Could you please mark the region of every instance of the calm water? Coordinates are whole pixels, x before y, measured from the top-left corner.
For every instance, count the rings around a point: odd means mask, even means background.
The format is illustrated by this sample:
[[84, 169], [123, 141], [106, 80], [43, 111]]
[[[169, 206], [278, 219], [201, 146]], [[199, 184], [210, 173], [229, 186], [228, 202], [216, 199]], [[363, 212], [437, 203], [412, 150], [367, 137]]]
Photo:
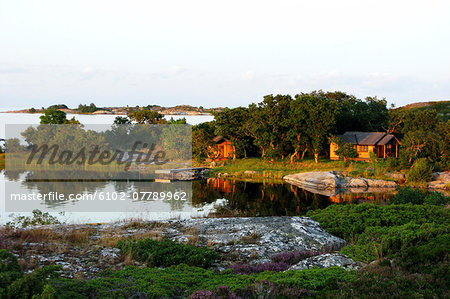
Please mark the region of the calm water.
[[[192, 182], [192, 189], [189, 185], [189, 193], [192, 198], [192, 202], [152, 202], [129, 199], [121, 206], [108, 212], [90, 212], [89, 202], [73, 201], [66, 202], [40, 201], [29, 202], [29, 210], [36, 209], [48, 212], [69, 223], [85, 223], [108, 222], [129, 219], [155, 220], [175, 218], [205, 217], [215, 211], [218, 216], [281, 216], [304, 215], [307, 211], [322, 208], [334, 203], [347, 202], [383, 202], [391, 195], [383, 193], [350, 194], [344, 195], [328, 196], [312, 193], [298, 187], [285, 183], [263, 182], [250, 182], [219, 178], [215, 179], [211, 178], [206, 180], [197, 180]], [[12, 186], [23, 194], [54, 192], [65, 194], [71, 192], [90, 194], [97, 192], [116, 192], [130, 194], [134, 192], [145, 192], [159, 190], [183, 188], [175, 183], [166, 184], [141, 181], [117, 181], [71, 182], [60, 184], [27, 180], [30, 174], [24, 173], [16, 173], [1, 171], [0, 177], [0, 225], [10, 221], [13, 215], [5, 210], [5, 185]], [[39, 124], [39, 114], [8, 114], [0, 113], [0, 137], [4, 136], [4, 124]], [[115, 115], [74, 115], [82, 124], [109, 124], [113, 122]], [[212, 120], [212, 116], [172, 116], [178, 118], [186, 117], [188, 123], [195, 124]], [[20, 215], [30, 215], [30, 213], [20, 213]], [[65, 211], [64, 216], [59, 213]]]

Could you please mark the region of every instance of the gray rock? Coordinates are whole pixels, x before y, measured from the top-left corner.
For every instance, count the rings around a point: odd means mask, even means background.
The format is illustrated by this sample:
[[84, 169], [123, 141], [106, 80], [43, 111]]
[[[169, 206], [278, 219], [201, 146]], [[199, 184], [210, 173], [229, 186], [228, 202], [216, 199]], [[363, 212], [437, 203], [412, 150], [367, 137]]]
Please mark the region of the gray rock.
[[428, 188], [437, 189], [445, 189], [443, 190], [449, 189], [450, 183], [450, 171], [446, 171], [444, 172], [439, 172], [433, 173], [433, 181], [429, 182], [428, 184]]
[[347, 185], [345, 186], [348, 188], [368, 188], [369, 186], [369, 184], [367, 180], [363, 178], [359, 177], [360, 178], [354, 178], [350, 179]]
[[321, 191], [322, 190], [345, 189], [351, 188], [353, 192], [359, 193], [362, 192], [367, 192], [367, 189], [374, 188], [378, 188], [393, 189], [397, 187], [397, 182], [383, 180], [360, 178], [345, 177], [336, 172], [322, 172], [310, 172], [288, 175], [283, 178], [286, 181], [301, 188], [310, 189]]
[[386, 175], [391, 178], [398, 180], [405, 180], [406, 178], [406, 176], [404, 174], [400, 173], [387, 173]]
[[331, 235], [320, 227], [319, 223], [307, 217], [253, 217], [249, 218], [218, 218], [175, 220], [168, 221], [171, 227], [180, 227], [180, 230], [170, 236], [171, 240], [180, 241], [190, 238], [182, 231], [190, 231], [195, 228], [200, 245], [213, 244], [218, 251], [229, 254], [235, 255], [238, 260], [245, 261], [263, 262], [269, 261], [272, 256], [278, 253], [286, 251], [303, 250], [308, 250], [339, 249], [345, 245], [345, 241], [337, 237]]
[[336, 266], [344, 268], [346, 270], [356, 270], [360, 268], [362, 264], [354, 261], [350, 258], [342, 254], [338, 253], [331, 253], [329, 254], [325, 254], [311, 257], [301, 261], [298, 263], [290, 267], [289, 270], [300, 270], [309, 269], [313, 267], [324, 268]]
[[341, 181], [339, 177], [335, 174], [331, 172], [316, 171], [316, 172], [299, 173], [285, 176], [283, 179], [292, 184], [313, 188], [320, 190], [329, 189], [339, 188], [341, 185]]

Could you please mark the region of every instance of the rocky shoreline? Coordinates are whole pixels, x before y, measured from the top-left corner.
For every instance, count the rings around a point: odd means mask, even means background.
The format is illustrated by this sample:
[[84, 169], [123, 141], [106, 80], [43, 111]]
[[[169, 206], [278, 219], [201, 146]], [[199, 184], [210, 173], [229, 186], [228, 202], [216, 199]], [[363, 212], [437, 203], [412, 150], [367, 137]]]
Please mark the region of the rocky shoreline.
[[[2, 246], [14, 252], [23, 263], [29, 266], [29, 271], [37, 267], [50, 264], [58, 264], [63, 266], [63, 276], [71, 278], [76, 277], [93, 278], [101, 271], [107, 269], [118, 270], [129, 264], [143, 266], [137, 262], [127, 260], [115, 246], [118, 240], [151, 238], [158, 239], [166, 238], [178, 242], [200, 246], [206, 246], [218, 252], [221, 257], [215, 267], [219, 270], [236, 263], [259, 264], [269, 262], [272, 257], [280, 253], [297, 251], [308, 252], [315, 252], [316, 256], [308, 257], [292, 267], [293, 271], [315, 267], [341, 266], [347, 269], [357, 269], [362, 265], [336, 252], [347, 243], [343, 240], [330, 234], [320, 227], [319, 223], [307, 217], [295, 217], [282, 216], [278, 217], [218, 218], [175, 220], [156, 222], [135, 222], [92, 225], [52, 225], [12, 231], [3, 231]], [[77, 242], [62, 241], [57, 237], [76, 235], [80, 236]], [[44, 239], [30, 241], [32, 235], [37, 235]], [[22, 240], [19, 236], [28, 236]]]
[[[330, 196], [340, 193], [356, 193], [379, 192], [392, 192], [399, 186], [399, 182], [376, 179], [371, 179], [360, 177], [354, 178], [349, 176], [345, 176], [341, 173], [336, 171], [317, 171], [315, 172], [307, 172], [288, 175], [283, 177], [284, 180], [289, 183], [305, 189], [312, 192]], [[427, 187], [431, 189], [447, 190], [450, 183], [450, 172], [433, 173], [433, 180], [427, 184]], [[403, 182], [405, 179], [404, 175], [400, 174], [389, 174], [392, 178]]]

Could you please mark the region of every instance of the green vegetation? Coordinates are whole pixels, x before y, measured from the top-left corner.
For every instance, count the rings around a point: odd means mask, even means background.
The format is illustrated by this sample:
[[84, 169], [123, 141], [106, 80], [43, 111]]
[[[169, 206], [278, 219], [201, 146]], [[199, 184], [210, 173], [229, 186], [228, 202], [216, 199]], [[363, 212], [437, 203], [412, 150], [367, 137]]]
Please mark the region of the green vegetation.
[[[388, 124], [388, 112], [385, 99], [367, 98], [363, 101], [341, 92], [331, 92], [316, 91], [309, 93], [300, 93], [293, 97], [289, 95], [266, 95], [259, 104], [251, 104], [248, 108], [240, 107], [232, 109], [226, 108], [222, 111], [214, 114], [216, 120], [210, 124], [214, 129], [214, 134], [227, 137], [236, 148], [236, 157], [260, 157], [273, 161], [289, 157], [292, 164], [299, 159], [303, 159], [308, 152], [312, 155], [316, 163], [328, 144], [328, 137], [332, 134], [342, 133], [348, 130], [369, 130], [373, 131], [382, 130]], [[203, 158], [195, 149], [208, 146], [203, 139], [195, 138], [194, 143], [194, 157]], [[198, 130], [206, 130], [205, 135], [212, 133], [210, 129], [203, 127]]]
[[182, 264], [164, 269], [152, 268], [139, 268], [131, 266], [116, 272], [106, 272], [100, 278], [92, 280], [53, 280], [50, 285], [56, 290], [58, 298], [127, 298], [139, 296], [145, 298], [162, 298], [187, 297], [197, 290], [215, 290], [220, 286], [226, 286], [232, 291], [243, 290], [249, 286], [265, 281], [281, 284], [291, 287], [306, 289], [320, 293], [335, 289], [340, 283], [353, 280], [355, 273], [351, 271], [347, 272], [341, 268], [314, 269], [301, 271], [275, 272], [267, 272], [251, 275], [245, 275], [233, 274], [231, 270], [220, 272], [189, 266]]
[[339, 158], [343, 160], [347, 167], [348, 163], [349, 159], [358, 157], [358, 153], [357, 151], [351, 143], [345, 143], [339, 138], [333, 135], [330, 139], [330, 143], [335, 143], [338, 145], [338, 149], [335, 150], [335, 152], [339, 157]]
[[92, 103], [88, 106], [89, 105], [85, 105], [79, 104], [78, 109], [77, 107], [78, 112], [83, 113], [91, 113], [96, 111], [99, 110], [94, 103]]
[[403, 107], [398, 108], [396, 109], [407, 110], [411, 110], [415, 111], [424, 110], [435, 110], [438, 114], [439, 119], [445, 122], [447, 122], [450, 118], [450, 101], [441, 101], [435, 102], [431, 101], [429, 102], [419, 103], [415, 103], [407, 105]]
[[48, 290], [47, 285], [48, 279], [53, 279], [59, 277], [58, 271], [62, 267], [53, 265], [42, 267], [28, 274], [23, 273], [16, 257], [11, 253], [4, 249], [0, 249], [0, 298], [48, 298], [39, 296], [44, 289]]
[[8, 227], [18, 227], [25, 228], [30, 226], [43, 225], [60, 224], [60, 221], [55, 217], [51, 215], [47, 212], [43, 213], [43, 212], [37, 209], [36, 209], [32, 211], [32, 216], [15, 216], [12, 221], [9, 222], [5, 225]]
[[[52, 105], [47, 108], [47, 109], [52, 110], [65, 109], [69, 109], [67, 105], [63, 104], [54, 104], [56, 105]], [[42, 110], [45, 110], [45, 108], [42, 108]]]
[[323, 160], [319, 163], [315, 163], [313, 159], [309, 158], [293, 163], [288, 160], [278, 160], [270, 163], [262, 158], [248, 158], [246, 159], [239, 159], [226, 161], [223, 166], [213, 168], [209, 174], [213, 176], [218, 173], [227, 173], [238, 178], [244, 178], [249, 176], [243, 173], [248, 170], [256, 171], [256, 174], [249, 175], [253, 178], [263, 178], [282, 179], [285, 175], [303, 172], [316, 171], [340, 171], [348, 173], [351, 176], [361, 176], [370, 178], [393, 180], [385, 175], [388, 170], [384, 162], [374, 162], [352, 161], [345, 165], [341, 161]]
[[191, 245], [186, 245], [167, 240], [158, 241], [147, 238], [147, 239], [135, 241], [136, 240], [123, 240], [119, 241], [117, 247], [120, 248], [121, 252], [130, 257], [141, 262], [145, 262], [149, 267], [166, 267], [183, 263], [187, 265], [205, 268], [210, 267], [218, 258], [218, 254], [214, 251], [208, 248], [201, 248]]
[[168, 122], [165, 120], [163, 115], [155, 111], [145, 108], [143, 108], [141, 109], [134, 110], [128, 113], [128, 117], [130, 120], [135, 122], [139, 124], [164, 124]]
[[416, 160], [408, 173], [407, 177], [408, 183], [415, 184], [424, 184], [432, 180], [432, 177], [433, 167], [431, 166], [426, 158], [420, 158]]
[[425, 192], [419, 188], [415, 189], [409, 186], [403, 188], [399, 188], [398, 192], [389, 200], [389, 204], [405, 204], [409, 203], [421, 205], [421, 204], [436, 205], [445, 205], [449, 203], [449, 197], [440, 192], [432, 191]]
[[401, 140], [400, 159], [399, 168], [406, 169], [412, 166], [417, 159], [424, 158], [428, 159], [436, 170], [449, 169], [450, 145], [450, 123], [439, 120], [436, 110], [418, 110], [396, 109], [390, 111], [390, 118], [389, 131], [402, 137]]
[[44, 111], [44, 115], [40, 116], [40, 123], [43, 124], [81, 124], [73, 117], [72, 119], [68, 120], [66, 117], [66, 113], [55, 108], [51, 108], [54, 106], [51, 106], [51, 107], [45, 110]]
[[[443, 296], [448, 293], [448, 287], [450, 279], [447, 273], [448, 251], [450, 244], [450, 226], [448, 222], [449, 212], [445, 207], [435, 205], [448, 203], [449, 198], [433, 193], [426, 195], [408, 188], [400, 191], [388, 206], [370, 204], [348, 205], [333, 205], [321, 210], [312, 211], [307, 214], [318, 222], [332, 234], [342, 237], [350, 243], [340, 251], [354, 259], [368, 263], [375, 261], [380, 261], [375, 265], [369, 267], [358, 274], [357, 279], [358, 283], [351, 283], [344, 287], [342, 293], [349, 292], [366, 296], [374, 295], [378, 292], [391, 296], [397, 294], [413, 294], [423, 296]], [[413, 278], [423, 286], [417, 290], [411, 282]], [[379, 283], [369, 286], [370, 277]]]

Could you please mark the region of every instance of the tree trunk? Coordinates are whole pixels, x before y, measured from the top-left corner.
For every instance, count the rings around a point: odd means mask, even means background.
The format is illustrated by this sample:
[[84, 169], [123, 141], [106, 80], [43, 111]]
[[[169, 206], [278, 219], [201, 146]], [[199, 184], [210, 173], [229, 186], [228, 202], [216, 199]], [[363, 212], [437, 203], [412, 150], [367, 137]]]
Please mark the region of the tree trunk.
[[293, 164], [294, 162], [294, 158], [298, 156], [298, 152], [296, 149], [295, 152], [291, 155], [290, 159], [290, 163]]
[[314, 153], [315, 164], [316, 163], [320, 162], [319, 161], [319, 153]]
[[303, 161], [305, 155], [308, 149], [306, 148], [303, 152], [302, 150], [301, 160]]

